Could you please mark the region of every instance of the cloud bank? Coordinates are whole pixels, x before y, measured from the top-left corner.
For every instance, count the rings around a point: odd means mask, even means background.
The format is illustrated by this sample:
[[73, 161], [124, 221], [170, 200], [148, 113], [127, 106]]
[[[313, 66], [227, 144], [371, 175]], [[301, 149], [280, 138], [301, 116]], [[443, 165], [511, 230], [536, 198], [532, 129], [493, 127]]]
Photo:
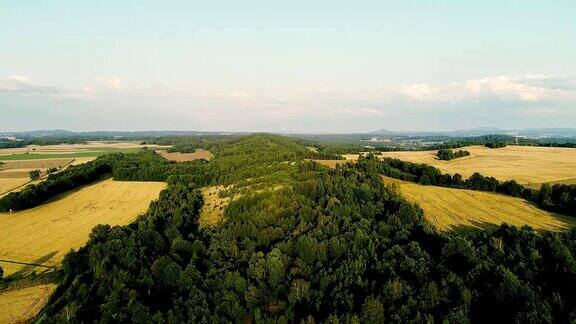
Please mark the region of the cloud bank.
[[288, 89], [272, 91], [253, 89], [222, 89], [211, 91], [182, 87], [149, 88], [132, 86], [117, 77], [97, 77], [75, 88], [68, 88], [37, 81], [28, 76], [16, 75], [0, 78], [0, 111], [5, 117], [0, 122], [0, 128], [10, 130], [45, 128], [66, 128], [76, 130], [115, 129], [178, 129], [254, 131], [317, 132], [358, 132], [382, 128], [424, 130], [441, 130], [483, 126], [510, 127], [559, 126], [567, 127], [576, 125], [576, 81], [573, 77], [543, 74], [489, 76], [440, 84], [418, 82], [403, 85], [375, 86], [369, 89]]

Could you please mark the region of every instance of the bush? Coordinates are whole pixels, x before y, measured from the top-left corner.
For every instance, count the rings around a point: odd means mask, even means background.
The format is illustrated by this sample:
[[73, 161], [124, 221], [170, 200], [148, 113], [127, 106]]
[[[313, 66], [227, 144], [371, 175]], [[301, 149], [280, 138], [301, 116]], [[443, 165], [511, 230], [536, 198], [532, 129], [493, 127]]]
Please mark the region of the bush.
[[41, 171], [39, 170], [32, 170], [34, 171], [30, 171], [29, 174], [30, 180], [34, 181], [39, 179], [41, 175]]

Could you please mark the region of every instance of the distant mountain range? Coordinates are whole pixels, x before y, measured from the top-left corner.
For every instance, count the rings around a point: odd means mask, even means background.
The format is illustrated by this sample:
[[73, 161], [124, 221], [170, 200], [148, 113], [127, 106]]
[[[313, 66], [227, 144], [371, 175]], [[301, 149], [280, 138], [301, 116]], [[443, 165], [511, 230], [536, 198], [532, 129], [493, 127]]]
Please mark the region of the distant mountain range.
[[[394, 131], [383, 129], [371, 132], [351, 134], [299, 134], [293, 133], [284, 135], [297, 136], [304, 136], [308, 135], [313, 137], [334, 136], [342, 136], [348, 138], [351, 136], [359, 136], [364, 137], [372, 135], [379, 136], [437, 137], [471, 137], [487, 135], [502, 135], [517, 136], [527, 138], [576, 138], [576, 128], [537, 128], [515, 129], [505, 129], [485, 127], [449, 131]], [[10, 132], [0, 132], [0, 138], [10, 137], [13, 136], [19, 138], [36, 138], [47, 137], [58, 138], [75, 137], [79, 136], [89, 138], [99, 138], [106, 139], [113, 138], [124, 139], [150, 137], [175, 136], [223, 135], [235, 134], [239, 135], [246, 134], [251, 134], [251, 132], [213, 132], [191, 131], [103, 131], [78, 132], [63, 130], [36, 130], [32, 131]]]
[[[183, 131], [100, 131], [78, 132], [63, 130], [35, 130], [33, 131], [7, 132], [0, 132], [0, 137], [13, 136], [20, 138], [36, 138], [49, 137], [56, 138], [77, 137], [77, 136], [89, 138], [123, 138], [127, 139], [132, 138], [155, 137], [170, 136], [183, 136], [206, 135], [221, 135], [230, 134], [232, 133], [220, 132]], [[241, 133], [233, 133], [236, 134], [243, 134]]]
[[569, 138], [576, 137], [576, 128], [537, 128], [515, 129], [485, 128], [470, 128], [472, 129], [467, 129], [452, 131], [392, 131], [384, 129], [372, 132], [370, 134], [386, 136], [437, 136], [460, 137], [470, 137], [486, 135], [506, 135], [530, 138]]

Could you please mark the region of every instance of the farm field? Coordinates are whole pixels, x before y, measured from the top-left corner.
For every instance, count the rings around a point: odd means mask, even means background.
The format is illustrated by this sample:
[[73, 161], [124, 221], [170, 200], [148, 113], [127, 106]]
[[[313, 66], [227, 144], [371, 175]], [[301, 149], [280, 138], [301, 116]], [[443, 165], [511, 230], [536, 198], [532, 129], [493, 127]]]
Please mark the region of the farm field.
[[474, 172], [478, 172], [485, 176], [491, 176], [501, 180], [515, 180], [524, 185], [538, 187], [542, 183], [554, 182], [559, 183], [576, 183], [576, 149], [570, 148], [537, 147], [525, 146], [509, 146], [502, 148], [492, 149], [481, 146], [473, 146], [461, 148], [470, 152], [470, 156], [447, 161], [442, 161], [435, 158], [436, 151], [385, 152], [382, 157], [391, 157], [412, 162], [429, 164], [438, 168], [444, 172], [452, 174], [459, 173], [465, 177], [470, 177]]
[[162, 150], [158, 151], [159, 154], [168, 160], [172, 161], [181, 162], [197, 160], [202, 159], [210, 161], [214, 156], [212, 153], [206, 150], [199, 149], [192, 153], [167, 152], [166, 150]]
[[383, 177], [385, 183], [397, 185], [401, 193], [410, 201], [419, 205], [424, 210], [426, 219], [440, 230], [449, 230], [461, 227], [477, 227], [481, 228], [500, 225], [502, 222], [517, 226], [527, 225], [539, 230], [562, 230], [571, 225], [576, 225], [576, 219], [569, 217], [554, 214], [538, 209], [522, 199], [492, 193], [468, 190], [428, 186], [402, 181], [395, 179]]
[[165, 148], [168, 146], [148, 145], [144, 145], [137, 142], [88, 142], [85, 144], [65, 144], [41, 146], [35, 145], [31, 145], [20, 148], [16, 148], [0, 149], [0, 161], [32, 160], [41, 159], [63, 159], [96, 157], [104, 154], [117, 152], [122, 153], [134, 152], [144, 147], [157, 148]]
[[57, 286], [54, 284], [45, 284], [34, 286], [0, 292], [0, 323], [22, 323], [27, 322], [33, 318], [40, 310], [44, 305]]
[[8, 193], [18, 187], [22, 186], [30, 181], [31, 180], [27, 177], [9, 177], [5, 178], [0, 178], [0, 197], [7, 193]]
[[[37, 207], [23, 211], [0, 214], [0, 265], [5, 269], [5, 277], [15, 273], [24, 274], [32, 270], [39, 271], [51, 267], [58, 266], [64, 255], [71, 249], [81, 247], [86, 242], [93, 227], [99, 224], [122, 225], [129, 224], [139, 215], [147, 210], [150, 202], [158, 197], [160, 191], [165, 188], [166, 184], [158, 182], [128, 182], [114, 181], [109, 179], [84, 187]], [[13, 262], [29, 263], [34, 265], [24, 265]]]
[[[0, 167], [0, 197], [12, 191], [18, 190], [29, 184], [37, 183], [47, 176], [46, 170], [52, 168], [63, 169], [69, 165], [78, 165], [95, 159], [95, 157], [83, 157], [85, 158], [65, 159], [51, 159], [29, 160], [5, 161]], [[29, 172], [33, 170], [41, 170], [41, 178], [37, 181], [31, 183], [29, 176]]]

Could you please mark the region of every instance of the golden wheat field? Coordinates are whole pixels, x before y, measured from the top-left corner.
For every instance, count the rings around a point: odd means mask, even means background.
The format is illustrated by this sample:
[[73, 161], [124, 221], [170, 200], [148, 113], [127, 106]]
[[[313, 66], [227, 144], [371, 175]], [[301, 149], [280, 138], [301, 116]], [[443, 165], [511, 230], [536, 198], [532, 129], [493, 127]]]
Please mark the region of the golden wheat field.
[[57, 286], [54, 284], [44, 284], [35, 286], [0, 292], [0, 323], [24, 323], [30, 321], [33, 317], [37, 315], [40, 310], [44, 305]]
[[21, 177], [19, 178], [16, 177], [12, 178], [0, 178], [0, 197], [1, 197], [5, 194], [9, 193], [11, 191], [15, 188], [22, 186], [30, 181], [31, 180], [27, 177]]
[[537, 186], [542, 183], [552, 182], [561, 183], [565, 182], [573, 184], [576, 180], [576, 148], [562, 148], [519, 146], [509, 146], [502, 148], [492, 149], [481, 146], [472, 146], [461, 148], [470, 152], [470, 156], [447, 161], [439, 160], [435, 158], [436, 151], [387, 152], [383, 153], [382, 157], [391, 157], [413, 162], [431, 164], [444, 172], [452, 174], [457, 173], [467, 177], [476, 172], [502, 180], [515, 180], [524, 185]]
[[385, 183], [398, 186], [401, 193], [408, 200], [419, 205], [425, 211], [425, 218], [437, 228], [441, 230], [451, 230], [462, 226], [481, 228], [500, 225], [502, 222], [517, 226], [529, 225], [535, 229], [544, 230], [562, 230], [571, 225], [576, 225], [576, 220], [570, 217], [553, 214], [539, 209], [522, 199], [492, 193], [468, 190], [428, 186], [383, 177]]
[[[47, 269], [35, 265], [52, 266], [58, 266], [64, 255], [71, 249], [80, 247], [85, 244], [93, 227], [99, 224], [122, 225], [129, 224], [139, 215], [147, 210], [150, 202], [158, 197], [160, 191], [165, 188], [166, 184], [158, 182], [137, 182], [104, 180], [61, 196], [57, 199], [34, 208], [28, 210], [10, 213], [0, 213], [0, 260], [0, 264], [5, 270], [5, 275], [10, 275], [15, 273], [24, 274], [30, 271], [39, 271]], [[22, 265], [11, 262], [29, 263], [33, 265]]]

